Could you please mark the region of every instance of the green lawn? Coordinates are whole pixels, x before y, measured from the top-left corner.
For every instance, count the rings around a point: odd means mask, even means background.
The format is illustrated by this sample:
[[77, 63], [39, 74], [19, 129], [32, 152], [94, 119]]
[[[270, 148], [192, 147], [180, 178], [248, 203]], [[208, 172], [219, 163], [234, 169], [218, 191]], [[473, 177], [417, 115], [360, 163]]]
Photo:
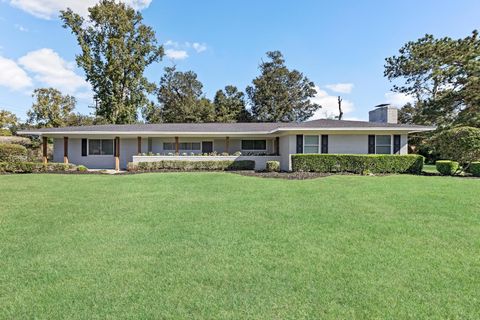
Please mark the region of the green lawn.
[[439, 172], [437, 170], [435, 165], [424, 165], [423, 167], [423, 171], [427, 173], [432, 173], [439, 174]]
[[256, 178], [224, 173], [172, 173], [118, 176], [94, 175], [20, 175], [0, 176], [0, 318], [78, 319], [107, 318], [156, 319], [160, 318], [281, 319], [323, 318], [328, 319], [384, 319], [423, 318], [480, 319], [480, 179], [415, 176], [389, 176], [379, 177], [339, 176], [301, 181]]

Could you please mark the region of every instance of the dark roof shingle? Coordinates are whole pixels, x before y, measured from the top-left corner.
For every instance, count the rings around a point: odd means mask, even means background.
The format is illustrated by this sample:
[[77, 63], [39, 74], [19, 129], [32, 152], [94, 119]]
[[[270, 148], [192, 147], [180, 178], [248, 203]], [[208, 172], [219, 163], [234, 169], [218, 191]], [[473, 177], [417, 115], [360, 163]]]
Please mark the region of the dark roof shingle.
[[429, 128], [425, 126], [398, 124], [369, 122], [363, 121], [336, 120], [326, 119], [320, 119], [297, 123], [282, 123], [278, 122], [274, 123], [261, 122], [253, 123], [167, 123], [155, 124], [103, 125], [82, 126], [25, 130], [19, 132], [20, 134], [39, 133], [72, 132], [155, 132], [191, 132], [200, 133], [204, 132], [215, 133], [230, 132], [234, 133], [249, 132], [268, 132], [285, 129], [311, 129], [336, 128], [340, 129], [345, 128], [377, 128], [420, 129], [425, 129]]

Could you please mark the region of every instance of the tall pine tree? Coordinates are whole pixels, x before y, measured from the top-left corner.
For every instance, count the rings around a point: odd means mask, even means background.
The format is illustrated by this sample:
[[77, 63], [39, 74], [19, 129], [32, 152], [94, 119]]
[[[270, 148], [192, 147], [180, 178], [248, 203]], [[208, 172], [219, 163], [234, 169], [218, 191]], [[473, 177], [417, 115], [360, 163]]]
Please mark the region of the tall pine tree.
[[321, 106], [312, 102], [311, 99], [316, 93], [314, 82], [312, 82], [300, 72], [296, 70], [290, 70], [286, 67], [284, 59], [280, 51], [274, 51], [272, 52], [267, 52], [268, 61], [261, 63], [259, 67], [261, 72], [260, 76], [253, 80], [253, 84], [246, 89], [252, 108], [252, 114], [256, 121], [275, 122], [299, 122], [304, 121], [311, 117]]

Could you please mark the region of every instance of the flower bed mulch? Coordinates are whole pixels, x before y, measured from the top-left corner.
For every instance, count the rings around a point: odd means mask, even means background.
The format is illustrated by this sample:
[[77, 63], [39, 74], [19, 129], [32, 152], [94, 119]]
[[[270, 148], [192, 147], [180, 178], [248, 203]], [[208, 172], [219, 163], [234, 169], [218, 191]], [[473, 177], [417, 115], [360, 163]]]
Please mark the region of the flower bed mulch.
[[335, 174], [329, 173], [305, 172], [276, 172], [254, 171], [231, 171], [231, 173], [238, 174], [246, 176], [250, 176], [266, 178], [275, 178], [293, 180], [299, 180], [312, 179], [330, 176]]

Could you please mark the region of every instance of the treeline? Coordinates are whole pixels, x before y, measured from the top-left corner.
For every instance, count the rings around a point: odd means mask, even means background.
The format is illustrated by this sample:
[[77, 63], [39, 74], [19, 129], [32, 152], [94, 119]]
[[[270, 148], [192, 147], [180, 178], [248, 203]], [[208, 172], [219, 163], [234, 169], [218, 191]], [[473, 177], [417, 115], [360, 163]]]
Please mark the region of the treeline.
[[[409, 135], [409, 144], [413, 152], [422, 154], [431, 162], [437, 160], [442, 154], [436, 146], [435, 137], [444, 137], [442, 133], [462, 127], [480, 128], [480, 40], [478, 31], [474, 30], [471, 35], [464, 38], [454, 39], [448, 37], [436, 38], [432, 35], [426, 35], [418, 40], [409, 42], [399, 49], [399, 54], [386, 59], [384, 75], [390, 80], [395, 82], [393, 91], [409, 95], [415, 100], [402, 107], [399, 114], [400, 122], [408, 124], [432, 125], [437, 127], [436, 131]], [[478, 131], [466, 128], [462, 132], [478, 132]], [[472, 142], [468, 140], [465, 144], [472, 146]], [[461, 141], [450, 141], [450, 145]]]
[[267, 52], [267, 59], [259, 65], [260, 74], [245, 91], [231, 85], [217, 91], [212, 101], [203, 93], [203, 85], [194, 71], [181, 71], [174, 67], [166, 67], [158, 82], [152, 82], [143, 74], [147, 67], [160, 62], [164, 56], [164, 48], [157, 41], [154, 29], [144, 23], [141, 13], [124, 4], [111, 0], [103, 0], [89, 10], [88, 19], [83, 17], [69, 9], [61, 12], [60, 17], [63, 23], [63, 27], [69, 29], [76, 39], [81, 52], [76, 58], [77, 65], [84, 71], [87, 80], [91, 85], [94, 103], [92, 116], [86, 116], [74, 113], [75, 99], [69, 95], [64, 95], [54, 88], [45, 88], [34, 90], [34, 103], [28, 115], [28, 123], [35, 126], [53, 126], [96, 124], [104, 123], [113, 124], [179, 122], [189, 123], [198, 122], [300, 121], [308, 119], [320, 106], [312, 102], [311, 98], [316, 94], [314, 83], [300, 72], [288, 69], [280, 51]]

